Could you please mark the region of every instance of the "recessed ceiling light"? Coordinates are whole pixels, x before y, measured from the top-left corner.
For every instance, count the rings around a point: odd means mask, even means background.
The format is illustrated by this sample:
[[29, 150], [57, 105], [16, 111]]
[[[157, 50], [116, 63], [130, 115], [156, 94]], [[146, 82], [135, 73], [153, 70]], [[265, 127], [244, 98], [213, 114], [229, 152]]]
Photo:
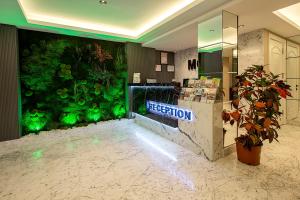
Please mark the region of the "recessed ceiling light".
[[282, 19], [300, 30], [300, 14], [299, 16], [300, 10], [300, 3], [299, 3], [292, 5], [272, 12]]
[[99, 3], [103, 5], [104, 3], [104, 5], [108, 3], [106, 0], [100, 0]]

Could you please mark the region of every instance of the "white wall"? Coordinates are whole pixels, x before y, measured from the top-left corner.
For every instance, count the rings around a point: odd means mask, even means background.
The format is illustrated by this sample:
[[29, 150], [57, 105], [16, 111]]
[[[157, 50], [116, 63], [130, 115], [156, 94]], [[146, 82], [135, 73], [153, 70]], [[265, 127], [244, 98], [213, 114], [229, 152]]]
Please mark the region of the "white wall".
[[182, 85], [183, 79], [194, 78], [198, 78], [198, 68], [195, 70], [188, 70], [188, 60], [192, 60], [194, 59], [198, 60], [198, 56], [197, 47], [193, 47], [195, 48], [184, 49], [186, 50], [177, 51], [175, 54], [175, 77], [176, 81], [181, 83]]
[[264, 34], [264, 30], [260, 29], [261, 30], [258, 30], [243, 34], [238, 37], [238, 50], [239, 48], [238, 55], [238, 63], [239, 67], [238, 71], [240, 75], [247, 67], [254, 65], [264, 65], [264, 58], [265, 60], [264, 53], [264, 37], [263, 39]]

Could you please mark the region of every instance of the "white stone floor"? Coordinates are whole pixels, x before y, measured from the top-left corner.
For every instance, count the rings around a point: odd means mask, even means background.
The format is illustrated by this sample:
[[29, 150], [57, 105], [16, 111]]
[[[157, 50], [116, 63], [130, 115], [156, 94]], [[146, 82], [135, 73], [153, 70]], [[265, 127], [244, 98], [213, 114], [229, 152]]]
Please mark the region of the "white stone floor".
[[210, 200], [235, 199], [239, 200], [268, 199], [289, 200], [300, 199], [300, 127], [284, 126], [280, 132], [280, 143], [264, 144], [261, 165], [257, 167], [248, 166], [237, 162], [235, 153], [213, 163], [188, 151], [177, 145], [162, 138], [143, 128], [136, 125], [130, 120], [122, 120], [120, 121], [112, 121], [86, 127], [66, 130], [58, 130], [25, 137], [18, 140], [0, 143], [0, 200], [34, 200], [41, 199], [50, 200], [54, 199], [67, 200], [103, 199], [108, 200], [173, 200], [206, 199]]

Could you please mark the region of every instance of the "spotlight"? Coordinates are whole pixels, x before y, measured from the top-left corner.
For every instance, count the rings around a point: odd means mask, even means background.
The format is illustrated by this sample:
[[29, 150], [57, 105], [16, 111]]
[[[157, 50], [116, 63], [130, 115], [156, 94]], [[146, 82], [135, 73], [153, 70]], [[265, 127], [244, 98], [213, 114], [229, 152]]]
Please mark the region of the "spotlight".
[[103, 5], [107, 4], [108, 2], [105, 0], [100, 0], [99, 3]]

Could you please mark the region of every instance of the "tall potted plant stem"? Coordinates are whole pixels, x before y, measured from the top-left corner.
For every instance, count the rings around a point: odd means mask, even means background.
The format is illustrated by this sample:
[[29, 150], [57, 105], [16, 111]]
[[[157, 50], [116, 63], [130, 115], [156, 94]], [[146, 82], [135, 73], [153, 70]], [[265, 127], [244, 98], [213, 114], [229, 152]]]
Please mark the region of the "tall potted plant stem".
[[290, 90], [290, 86], [279, 79], [279, 75], [275, 75], [270, 72], [268, 73], [265, 71], [263, 66], [254, 65], [246, 69], [244, 73], [236, 77], [237, 81], [233, 88], [233, 98], [232, 105], [234, 109], [233, 111], [224, 110], [222, 114], [223, 121], [232, 125], [237, 123], [237, 127], [244, 129], [246, 132], [235, 138], [238, 160], [249, 165], [260, 165], [260, 158], [261, 148], [263, 144], [263, 141], [268, 140], [270, 143], [274, 140], [278, 141], [278, 130], [280, 127], [278, 120], [282, 113], [280, 110], [280, 101], [288, 96], [291, 96]]

